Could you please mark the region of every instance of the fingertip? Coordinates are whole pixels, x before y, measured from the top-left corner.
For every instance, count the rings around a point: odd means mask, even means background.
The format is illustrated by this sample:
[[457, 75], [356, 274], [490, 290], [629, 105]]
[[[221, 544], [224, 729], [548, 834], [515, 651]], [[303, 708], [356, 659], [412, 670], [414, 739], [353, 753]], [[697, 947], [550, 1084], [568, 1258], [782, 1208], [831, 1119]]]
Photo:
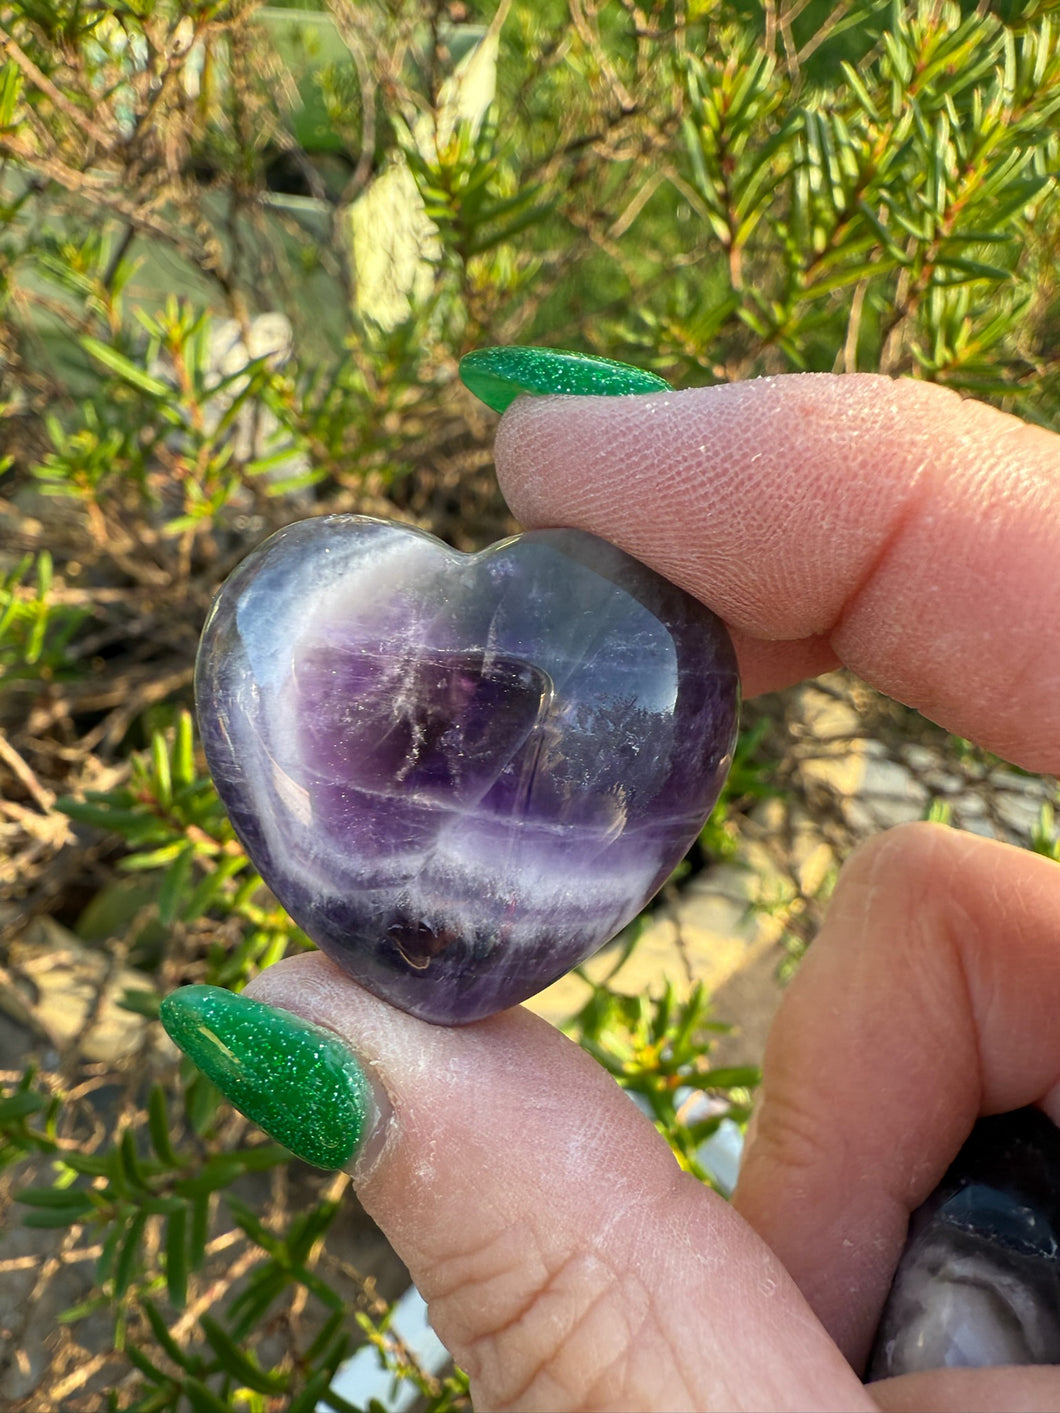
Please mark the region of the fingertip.
[[274, 966], [251, 984], [254, 997], [338, 1033], [388, 1092], [394, 1110], [385, 1144], [369, 1173], [355, 1174], [359, 1199], [391, 1242], [430, 1305], [432, 1324], [472, 1380], [475, 1405], [561, 1408], [734, 1406], [743, 1397], [748, 1350], [760, 1346], [760, 1329], [768, 1328], [776, 1359], [755, 1372], [754, 1407], [864, 1407], [859, 1387], [772, 1253], [723, 1200], [682, 1173], [666, 1141], [602, 1068], [560, 1032], [521, 1007], [460, 1028], [437, 1027], [397, 1011], [355, 985], [321, 955], [306, 955]]
[[1054, 960], [1060, 936], [1060, 876], [1053, 862], [1022, 849], [927, 822], [899, 826], [864, 843], [842, 869], [826, 920], [781, 1005], [767, 1044], [753, 1140], [747, 1146], [734, 1204], [776, 1250], [855, 1368], [866, 1358], [913, 1211], [937, 1185], [980, 1114], [1003, 1113], [1049, 1099], [1060, 1075], [1060, 1036], [1055, 1025], [1060, 979]]
[[879, 1408], [889, 1413], [958, 1413], [973, 1408], [980, 1413], [1054, 1413], [1060, 1406], [1060, 1372], [1051, 1367], [1003, 1367], [990, 1368], [952, 1368], [935, 1370], [878, 1381], [866, 1387]]
[[587, 1134], [601, 1140], [595, 1156], [609, 1164], [617, 1182], [644, 1160], [635, 1150], [641, 1141], [670, 1174], [673, 1157], [650, 1123], [588, 1055], [547, 1022], [521, 1006], [459, 1028], [436, 1025], [402, 1012], [358, 985], [321, 953], [310, 953], [281, 962], [255, 978], [244, 994], [287, 1010], [338, 1035], [387, 1094], [393, 1115], [382, 1158], [370, 1172], [357, 1168], [358, 1185], [374, 1189], [398, 1219], [402, 1203], [426, 1203], [431, 1177], [422, 1155], [430, 1151], [440, 1164], [453, 1164], [476, 1192], [475, 1164], [480, 1161], [497, 1182], [519, 1183], [528, 1149], [534, 1163], [549, 1163], [550, 1136], [566, 1134], [566, 1143], [585, 1146], [586, 1160], [593, 1150]]
[[[496, 455], [499, 480], [514, 512], [526, 526], [571, 525], [606, 537], [712, 607], [742, 639], [748, 692], [778, 684], [830, 655], [885, 692], [947, 727], [1032, 770], [1055, 771], [1060, 765], [1060, 659], [1048, 649], [1060, 611], [1060, 580], [1054, 572], [1060, 547], [1060, 438], [929, 382], [863, 375], [803, 374], [641, 397], [521, 399], [500, 422]], [[786, 645], [781, 671], [775, 661], [778, 643]]]

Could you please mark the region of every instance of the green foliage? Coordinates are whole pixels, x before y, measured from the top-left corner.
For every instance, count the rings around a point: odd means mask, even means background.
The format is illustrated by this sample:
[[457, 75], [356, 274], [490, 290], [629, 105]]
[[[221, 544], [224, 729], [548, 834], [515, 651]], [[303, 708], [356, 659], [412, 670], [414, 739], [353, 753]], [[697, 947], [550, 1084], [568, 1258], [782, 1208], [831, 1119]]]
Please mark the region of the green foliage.
[[462, 1371], [456, 1370], [442, 1379], [433, 1378], [424, 1374], [399, 1339], [395, 1337], [391, 1327], [391, 1311], [378, 1320], [363, 1312], [357, 1314], [356, 1320], [368, 1343], [376, 1349], [382, 1367], [393, 1377], [395, 1388], [410, 1383], [427, 1402], [433, 1413], [447, 1413], [453, 1409], [468, 1408], [468, 1378]]
[[1057, 811], [1060, 806], [1060, 792], [1058, 792], [1055, 801], [1042, 804], [1038, 823], [1031, 839], [1031, 847], [1035, 852], [1060, 863], [1060, 822], [1057, 817]]
[[[679, 999], [668, 982], [658, 998], [622, 995], [605, 985], [596, 986], [588, 1002], [572, 1019], [568, 1028], [578, 1041], [629, 1093], [638, 1096], [684, 1168], [706, 1182], [715, 1181], [700, 1159], [699, 1149], [727, 1117], [744, 1126], [750, 1114], [750, 1093], [759, 1082], [759, 1071], [755, 1067], [711, 1068], [709, 1051], [714, 1037], [729, 1028], [709, 1019], [711, 1000], [699, 983], [684, 1000]], [[715, 1101], [712, 1105], [694, 1101], [708, 1095]]]
[[0, 1172], [27, 1155], [35, 1152], [50, 1153], [56, 1146], [54, 1131], [60, 1105], [58, 1098], [44, 1092], [37, 1086], [35, 1069], [26, 1070], [15, 1085], [0, 1092]]
[[[707, 299], [691, 302], [678, 281], [669, 293], [671, 316], [645, 315], [654, 354], [681, 356], [690, 376], [709, 348], [712, 365], [747, 372], [792, 369], [877, 370], [917, 374], [986, 396], [1019, 397], [1055, 420], [1056, 373], [1046, 332], [1055, 317], [1052, 288], [1041, 286], [1041, 261], [1054, 259], [1057, 236], [1056, 168], [1060, 57], [1057, 32], [1048, 18], [1018, 33], [979, 13], [962, 18], [957, 6], [892, 7], [846, 14], [880, 39], [860, 64], [841, 58], [826, 83], [815, 84], [796, 66], [783, 68], [744, 30], [734, 31], [715, 57], [687, 60], [689, 107], [681, 125], [688, 162], [680, 187], [726, 256], [720, 279], [716, 265]], [[824, 23], [817, 65], [843, 28]], [[1050, 313], [1034, 302], [1045, 293]]]
[[46, 549], [36, 556], [25, 554], [8, 573], [0, 572], [0, 686], [18, 679], [47, 680], [76, 673], [77, 669], [69, 651], [71, 642], [88, 613], [81, 607], [55, 604], [52, 599], [53, 559]]
[[[541, 185], [523, 187], [499, 145], [495, 112], [477, 127], [469, 120], [462, 120], [447, 141], [435, 143], [429, 156], [424, 156], [407, 132], [401, 147], [415, 178], [428, 217], [437, 228], [444, 253], [464, 265], [474, 257], [515, 239], [543, 219], [555, 203], [537, 203]], [[512, 195], [501, 195], [502, 187], [517, 188]]]
[[[61, 1323], [73, 1325], [100, 1310], [112, 1314], [114, 1342], [144, 1379], [142, 1394], [121, 1406], [137, 1410], [208, 1406], [227, 1408], [250, 1391], [291, 1400], [291, 1406], [311, 1406], [328, 1386], [350, 1346], [343, 1297], [312, 1269], [317, 1249], [338, 1207], [327, 1200], [296, 1216], [284, 1232], [269, 1231], [231, 1189], [239, 1180], [289, 1161], [286, 1149], [267, 1144], [235, 1149], [219, 1140], [215, 1121], [197, 1143], [192, 1135], [177, 1134], [163, 1089], [157, 1083], [148, 1092], [146, 1122], [142, 1129], [125, 1128], [104, 1151], [86, 1151], [25, 1128], [30, 1113], [55, 1112], [60, 1099], [43, 1100], [27, 1082], [0, 1102], [0, 1152], [35, 1146], [53, 1154], [51, 1183], [19, 1189], [15, 1198], [27, 1210], [23, 1224], [33, 1228], [76, 1229], [99, 1242], [94, 1294], [60, 1314]], [[178, 1333], [191, 1279], [208, 1263], [218, 1193], [222, 1195], [235, 1227], [244, 1234], [250, 1279], [223, 1309], [198, 1315], [192, 1339]], [[296, 1366], [264, 1367], [249, 1346], [269, 1309], [295, 1289], [300, 1289], [323, 1306], [327, 1317]]]
[[733, 761], [717, 804], [701, 832], [697, 846], [708, 859], [727, 860], [737, 857], [740, 846], [740, 820], [758, 802], [774, 797], [780, 792], [774, 782], [775, 764], [768, 755], [767, 739], [772, 725], [768, 718], [764, 716], [752, 724], [746, 724], [739, 734], [733, 756]]
[[[202, 981], [241, 990], [252, 971], [271, 965], [289, 950], [296, 951], [309, 945], [287, 914], [274, 903], [234, 836], [208, 775], [198, 772], [194, 754], [191, 713], [181, 711], [171, 731], [153, 733], [150, 750], [130, 756], [129, 784], [104, 792], [88, 791], [82, 800], [60, 799], [56, 806], [78, 824], [120, 835], [129, 849], [117, 865], [123, 872], [144, 875], [154, 890], [156, 920], [168, 931], [175, 927], [213, 930], [223, 919], [236, 919], [242, 935], [235, 946], [207, 945]], [[127, 1008], [157, 1015], [158, 995], [143, 993], [126, 996]]]

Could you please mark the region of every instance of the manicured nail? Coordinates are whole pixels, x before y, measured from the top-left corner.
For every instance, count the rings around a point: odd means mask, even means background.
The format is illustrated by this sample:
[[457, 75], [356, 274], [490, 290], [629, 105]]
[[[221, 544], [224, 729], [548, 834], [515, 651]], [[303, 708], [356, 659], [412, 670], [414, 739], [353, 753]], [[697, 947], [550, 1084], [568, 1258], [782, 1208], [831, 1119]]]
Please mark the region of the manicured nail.
[[193, 984], [171, 994], [161, 1003], [160, 1019], [171, 1039], [240, 1111], [298, 1157], [323, 1169], [345, 1168], [378, 1124], [379, 1108], [372, 1085], [361, 1065], [337, 1036], [286, 1011], [217, 987]]
[[478, 350], [463, 356], [459, 366], [459, 375], [470, 391], [494, 410], [502, 413], [519, 394], [621, 395], [648, 393], [671, 389], [669, 384], [659, 376], [627, 364], [589, 354], [548, 348], [512, 346]]

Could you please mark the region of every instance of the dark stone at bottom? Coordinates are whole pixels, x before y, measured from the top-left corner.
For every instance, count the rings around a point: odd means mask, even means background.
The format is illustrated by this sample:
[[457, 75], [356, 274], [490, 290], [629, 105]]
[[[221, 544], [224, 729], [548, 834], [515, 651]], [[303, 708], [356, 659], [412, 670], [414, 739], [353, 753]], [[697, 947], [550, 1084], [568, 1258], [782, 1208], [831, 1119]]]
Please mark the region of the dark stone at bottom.
[[937, 1189], [911, 1217], [908, 1237], [879, 1326], [867, 1376], [871, 1380], [943, 1367], [1060, 1364], [1060, 1132], [1040, 1110], [1028, 1108], [979, 1120]]

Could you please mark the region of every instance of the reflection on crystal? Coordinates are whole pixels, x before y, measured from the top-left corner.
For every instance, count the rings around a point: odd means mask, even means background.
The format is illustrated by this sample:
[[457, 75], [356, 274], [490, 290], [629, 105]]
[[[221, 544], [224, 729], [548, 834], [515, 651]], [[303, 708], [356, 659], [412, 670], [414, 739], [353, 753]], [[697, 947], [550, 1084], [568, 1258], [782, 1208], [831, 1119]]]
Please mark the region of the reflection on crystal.
[[223, 801], [256, 866], [305, 932], [364, 985], [416, 1015], [442, 1022], [470, 1021], [526, 998], [580, 962], [628, 922], [667, 878], [712, 809], [731, 758], [739, 700], [735, 658], [724, 625], [698, 602], [607, 543], [577, 531], [543, 531], [517, 536], [477, 555], [461, 555], [418, 530], [364, 517], [332, 516], [290, 525], [250, 555], [222, 588], [203, 633], [196, 678], [199, 718], [208, 761]]
[[1031, 1108], [980, 1120], [937, 1189], [911, 1217], [910, 1231], [882, 1317], [868, 1374], [873, 1379], [941, 1367], [1060, 1363], [1060, 1131], [1039, 1111]]

